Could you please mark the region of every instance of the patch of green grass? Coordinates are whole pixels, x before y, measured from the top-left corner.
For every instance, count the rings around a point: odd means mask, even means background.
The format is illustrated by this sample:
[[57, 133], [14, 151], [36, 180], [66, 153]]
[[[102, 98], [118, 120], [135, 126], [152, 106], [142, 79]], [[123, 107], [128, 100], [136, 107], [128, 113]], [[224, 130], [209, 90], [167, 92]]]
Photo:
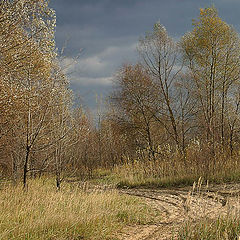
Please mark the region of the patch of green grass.
[[212, 176], [210, 176], [210, 180], [215, 183], [236, 183], [240, 182], [240, 170], [238, 169], [236, 169], [236, 170], [217, 173]]
[[199, 179], [199, 177], [189, 176], [184, 176], [182, 177], [175, 178], [171, 177], [167, 178], [168, 177], [162, 178], [147, 178], [140, 180], [142, 179], [125, 179], [118, 182], [117, 187], [120, 188], [126, 188], [124, 187], [133, 188], [143, 187], [148, 188], [164, 188], [175, 187], [186, 186], [190, 186]]
[[226, 183], [239, 183], [240, 181], [240, 173], [234, 174], [229, 173], [228, 175], [217, 175], [209, 176], [208, 178], [197, 175], [196, 176], [192, 175], [169, 177], [157, 178], [149, 177], [144, 178], [146, 179], [132, 178], [124, 178], [118, 182], [116, 186], [119, 188], [137, 188], [141, 187], [148, 188], [166, 188], [177, 187], [192, 186], [194, 182], [197, 182], [200, 177], [204, 180], [202, 181], [205, 182], [208, 180], [209, 183], [221, 184]]
[[196, 183], [201, 176], [202, 179], [204, 183], [208, 180], [209, 183], [221, 184], [226, 183], [240, 183], [240, 170], [237, 169], [233, 171], [224, 171], [206, 175], [190, 174], [182, 174], [178, 173], [174, 175], [166, 177], [150, 176], [146, 176], [143, 174], [138, 174], [138, 170], [134, 173], [126, 169], [126, 171], [123, 175], [122, 172], [114, 171], [108, 171], [100, 172], [103, 174], [98, 174], [92, 179], [88, 181], [95, 185], [108, 185], [115, 186], [118, 188], [137, 188], [141, 187], [148, 188], [166, 188], [177, 187], [192, 186], [195, 181]]

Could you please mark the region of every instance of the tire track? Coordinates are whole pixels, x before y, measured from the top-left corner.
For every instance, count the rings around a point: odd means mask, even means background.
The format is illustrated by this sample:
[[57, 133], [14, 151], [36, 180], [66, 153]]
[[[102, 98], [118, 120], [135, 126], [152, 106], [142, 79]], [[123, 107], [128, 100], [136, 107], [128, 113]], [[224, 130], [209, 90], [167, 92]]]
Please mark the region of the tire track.
[[173, 230], [176, 234], [181, 225], [190, 220], [196, 222], [204, 217], [213, 219], [221, 215], [223, 216], [235, 211], [240, 212], [240, 203], [239, 199], [240, 191], [240, 184], [232, 184], [228, 185], [219, 185], [208, 187], [210, 188], [203, 187], [202, 190], [198, 189], [191, 191], [191, 188], [184, 188], [156, 190], [146, 189], [128, 189], [120, 190], [120, 193], [138, 197], [145, 199], [146, 203], [161, 212], [162, 212], [162, 221], [155, 225], [133, 226], [128, 228], [120, 236], [119, 240], [153, 240], [170, 239], [174, 238]]

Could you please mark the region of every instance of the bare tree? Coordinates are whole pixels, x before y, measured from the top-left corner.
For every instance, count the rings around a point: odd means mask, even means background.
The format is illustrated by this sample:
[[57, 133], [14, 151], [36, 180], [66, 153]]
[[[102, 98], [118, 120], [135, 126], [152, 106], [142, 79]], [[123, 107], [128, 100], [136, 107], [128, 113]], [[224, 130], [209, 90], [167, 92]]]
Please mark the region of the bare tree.
[[154, 26], [153, 32], [148, 33], [144, 38], [140, 39], [138, 49], [141, 58], [145, 67], [151, 74], [153, 80], [158, 91], [158, 102], [160, 106], [158, 114], [154, 114], [156, 119], [163, 124], [169, 120], [171, 128], [169, 129], [167, 125], [165, 125], [167, 130], [173, 138], [175, 142], [180, 150], [180, 141], [178, 128], [176, 118], [176, 114], [174, 104], [174, 100], [173, 84], [176, 80], [176, 79], [182, 68], [181, 63], [179, 60], [179, 54], [177, 45], [168, 35], [166, 30], [160, 23], [156, 23]]

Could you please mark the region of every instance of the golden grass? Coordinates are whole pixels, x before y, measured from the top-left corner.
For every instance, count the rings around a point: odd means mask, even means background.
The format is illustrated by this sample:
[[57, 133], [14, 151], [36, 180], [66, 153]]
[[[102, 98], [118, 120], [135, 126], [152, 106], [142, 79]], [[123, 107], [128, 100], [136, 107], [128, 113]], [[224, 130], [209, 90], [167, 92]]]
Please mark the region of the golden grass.
[[70, 239], [118, 239], [113, 237], [121, 228], [128, 224], [141, 224], [153, 221], [155, 212], [138, 199], [133, 197], [120, 195], [117, 191], [112, 190], [107, 192], [101, 192], [97, 191], [88, 193], [76, 188], [69, 184], [63, 185], [63, 189], [58, 193], [54, 188], [54, 184], [52, 180], [41, 179], [29, 181], [28, 191], [24, 193], [21, 186], [9, 186], [0, 191], [0, 239]]

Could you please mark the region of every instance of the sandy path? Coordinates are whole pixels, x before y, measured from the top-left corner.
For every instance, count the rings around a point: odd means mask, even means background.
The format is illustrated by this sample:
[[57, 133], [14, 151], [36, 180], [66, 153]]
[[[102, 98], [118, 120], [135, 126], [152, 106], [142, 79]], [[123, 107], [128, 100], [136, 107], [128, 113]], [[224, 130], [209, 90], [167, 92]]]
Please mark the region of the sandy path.
[[188, 188], [181, 188], [168, 190], [136, 189], [121, 190], [120, 193], [136, 196], [142, 198], [150, 205], [162, 213], [162, 221], [155, 225], [134, 226], [130, 226], [121, 233], [119, 237], [120, 240], [151, 240], [172, 239], [173, 232], [177, 232], [186, 221], [196, 221], [203, 217], [216, 218], [220, 215], [224, 216], [225, 215], [235, 211], [240, 211], [240, 204], [239, 200], [240, 190], [240, 184], [231, 184], [227, 185], [223, 185], [204, 187], [194, 189]]

